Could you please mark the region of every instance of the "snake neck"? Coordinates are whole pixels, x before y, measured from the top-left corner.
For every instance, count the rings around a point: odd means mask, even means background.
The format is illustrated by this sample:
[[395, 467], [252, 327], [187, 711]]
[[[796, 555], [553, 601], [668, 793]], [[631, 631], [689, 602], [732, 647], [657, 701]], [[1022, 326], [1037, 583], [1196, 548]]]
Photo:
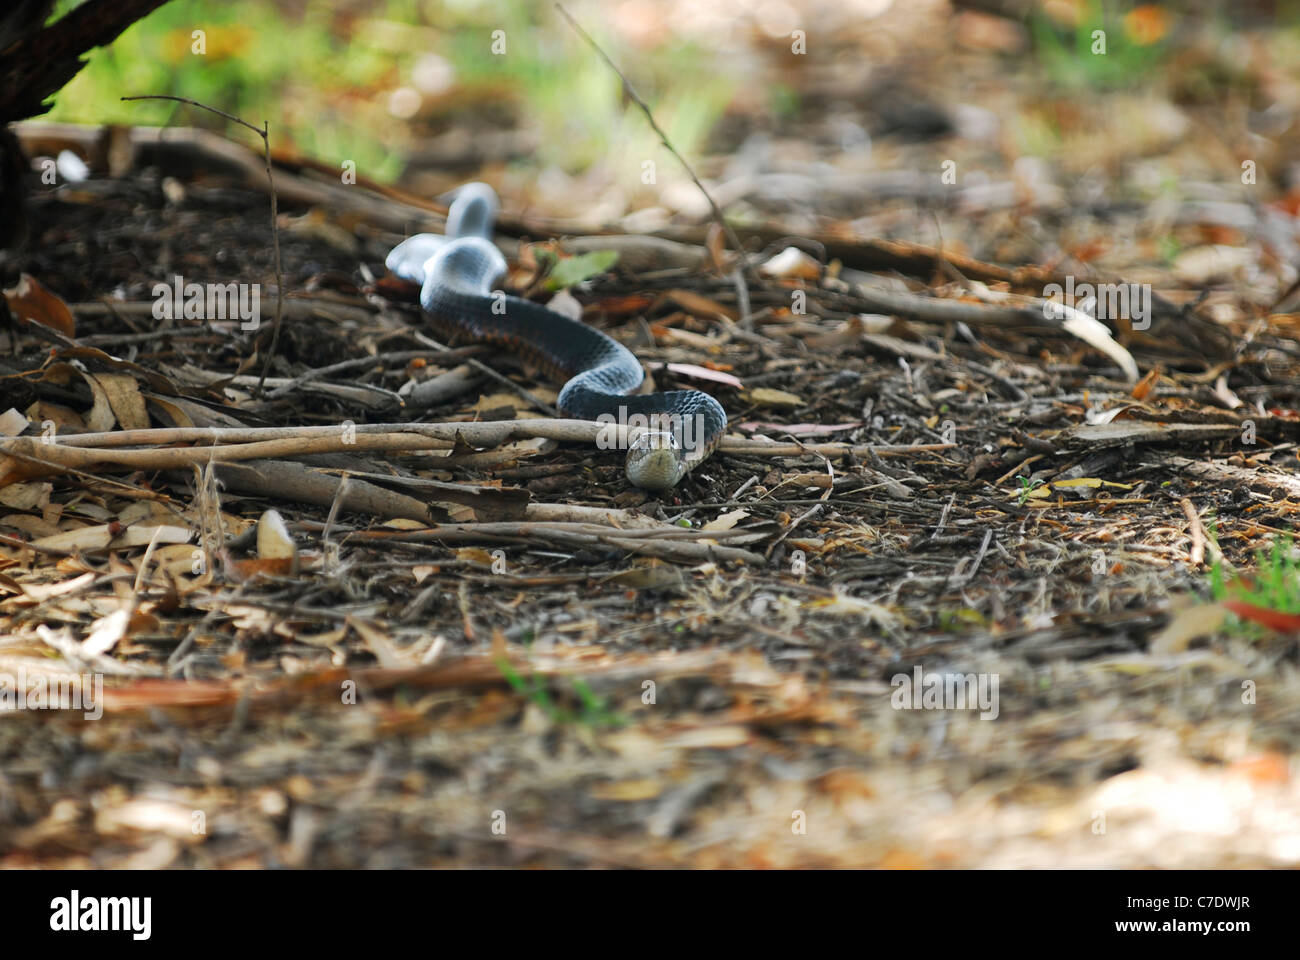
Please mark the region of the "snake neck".
[[445, 230], [446, 237], [452, 239], [471, 236], [491, 241], [496, 215], [499, 209], [499, 202], [496, 193], [489, 185], [479, 182], [472, 182], [464, 185], [453, 192], [453, 200], [448, 212]]

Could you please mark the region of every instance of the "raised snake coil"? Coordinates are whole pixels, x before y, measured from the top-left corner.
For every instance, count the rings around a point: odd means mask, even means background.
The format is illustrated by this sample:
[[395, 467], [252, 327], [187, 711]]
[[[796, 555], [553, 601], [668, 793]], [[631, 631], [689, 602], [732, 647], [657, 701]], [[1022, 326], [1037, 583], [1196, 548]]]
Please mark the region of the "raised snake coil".
[[728, 422], [723, 408], [711, 395], [695, 389], [628, 395], [643, 383], [643, 369], [631, 352], [604, 333], [532, 302], [494, 290], [492, 285], [506, 273], [506, 261], [491, 239], [497, 206], [496, 194], [486, 184], [472, 183], [459, 188], [448, 213], [445, 237], [423, 234], [408, 238], [390, 252], [385, 264], [392, 273], [421, 285], [420, 304], [438, 332], [498, 345], [539, 366], [550, 377], [563, 384], [556, 405], [563, 415], [579, 419], [636, 424], [643, 419], [651, 429], [641, 433], [628, 450], [625, 473], [635, 486], [656, 490], [670, 489], [715, 450]]

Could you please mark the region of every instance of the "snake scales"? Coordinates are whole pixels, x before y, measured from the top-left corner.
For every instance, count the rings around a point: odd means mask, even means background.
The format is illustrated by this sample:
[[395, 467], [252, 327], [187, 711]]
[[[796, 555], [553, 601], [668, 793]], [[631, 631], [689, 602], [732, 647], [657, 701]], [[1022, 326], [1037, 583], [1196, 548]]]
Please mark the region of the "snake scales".
[[643, 368], [629, 350], [604, 333], [530, 301], [492, 289], [506, 271], [506, 261], [491, 239], [498, 203], [495, 193], [486, 184], [472, 183], [458, 189], [448, 214], [445, 236], [422, 234], [408, 238], [390, 251], [385, 264], [392, 273], [421, 286], [420, 303], [426, 315], [439, 333], [502, 346], [539, 366], [550, 377], [563, 384], [556, 405], [563, 415], [579, 419], [648, 426], [628, 447], [625, 471], [633, 485], [652, 490], [669, 490], [714, 451], [726, 428], [727, 416], [717, 400], [700, 390], [678, 390], [629, 395], [644, 382]]

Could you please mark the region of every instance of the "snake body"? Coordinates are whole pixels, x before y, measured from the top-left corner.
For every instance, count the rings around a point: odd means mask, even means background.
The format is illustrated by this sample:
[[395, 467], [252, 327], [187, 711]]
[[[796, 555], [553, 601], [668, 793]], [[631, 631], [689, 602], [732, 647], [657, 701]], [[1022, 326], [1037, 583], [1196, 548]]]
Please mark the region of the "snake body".
[[445, 237], [421, 233], [402, 242], [389, 253], [385, 264], [392, 273], [421, 286], [420, 304], [438, 333], [498, 345], [532, 362], [562, 386], [557, 402], [559, 412], [572, 418], [650, 426], [635, 438], [627, 451], [626, 472], [633, 485], [654, 490], [670, 489], [715, 450], [728, 420], [718, 400], [699, 390], [680, 390], [628, 395], [643, 384], [643, 368], [628, 349], [601, 331], [535, 303], [492, 289], [508, 268], [505, 259], [490, 239], [498, 205], [495, 193], [486, 184], [472, 183], [459, 188], [449, 209]]

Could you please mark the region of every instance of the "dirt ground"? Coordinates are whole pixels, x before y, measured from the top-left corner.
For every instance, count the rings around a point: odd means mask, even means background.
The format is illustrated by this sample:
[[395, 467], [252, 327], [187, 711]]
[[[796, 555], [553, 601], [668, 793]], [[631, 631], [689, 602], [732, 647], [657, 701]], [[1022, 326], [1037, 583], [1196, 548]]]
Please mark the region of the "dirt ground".
[[[384, 279], [384, 253], [435, 206], [369, 189], [347, 210], [308, 165], [288, 159], [277, 169], [285, 302], [271, 364], [276, 260], [264, 181], [220, 166], [201, 147], [138, 153], [129, 168], [32, 193], [32, 247], [5, 259], [71, 307], [75, 333], [15, 320], [4, 333], [0, 406], [25, 415], [0, 464], [0, 673], [103, 678], [102, 719], [72, 709], [11, 711], [0, 720], [0, 866], [199, 867], [629, 866], [634, 867], [1271, 867], [1300, 865], [1300, 677], [1295, 626], [1200, 619], [1216, 567], [1245, 575], [1293, 530], [1300, 503], [1300, 321], [1295, 294], [1300, 186], [1289, 163], [1300, 134], [1258, 128], [1261, 91], [1300, 111], [1300, 76], [1267, 30], [1242, 26], [1233, 41], [1256, 52], [1257, 75], [1195, 94], [1228, 56], [1194, 30], [1146, 86], [1094, 95], [1046, 93], [1033, 66], [1003, 55], [1009, 20], [947, 10], [898, 16], [907, 41], [891, 52], [847, 28], [829, 42], [872, 53], [859, 72], [834, 55], [794, 67], [805, 110], [774, 124], [737, 108], [717, 129], [701, 176], [727, 199], [751, 267], [741, 271], [707, 217], [670, 216], [645, 231], [686, 246], [629, 248], [615, 268], [572, 289], [589, 321], [631, 347], [661, 388], [707, 388], [726, 406], [731, 441], [666, 497], [630, 488], [618, 453], [524, 428], [499, 442], [395, 443], [353, 451], [299, 434], [217, 464], [196, 434], [75, 447], [73, 435], [135, 429], [327, 427], [330, 436], [375, 424], [543, 419], [559, 385], [490, 348], [433, 342], [407, 289]], [[519, 170], [485, 165], [503, 195], [502, 235], [517, 292], [537, 291], [538, 240], [598, 232], [581, 207], [524, 196]], [[154, 286], [173, 277], [263, 285], [263, 326], [206, 318], [156, 320]], [[1109, 319], [1110, 350], [1043, 312], [1042, 298], [1085, 282], [1131, 283], [1150, 293], [1149, 314]], [[1015, 137], [1050, 121], [1057, 143], [1047, 159], [1022, 156]], [[927, 701], [924, 677], [970, 684], [976, 702]], [[759, 269], [789, 245], [805, 250], [805, 267]], [[414, 405], [402, 388], [437, 382], [432, 401]]]

